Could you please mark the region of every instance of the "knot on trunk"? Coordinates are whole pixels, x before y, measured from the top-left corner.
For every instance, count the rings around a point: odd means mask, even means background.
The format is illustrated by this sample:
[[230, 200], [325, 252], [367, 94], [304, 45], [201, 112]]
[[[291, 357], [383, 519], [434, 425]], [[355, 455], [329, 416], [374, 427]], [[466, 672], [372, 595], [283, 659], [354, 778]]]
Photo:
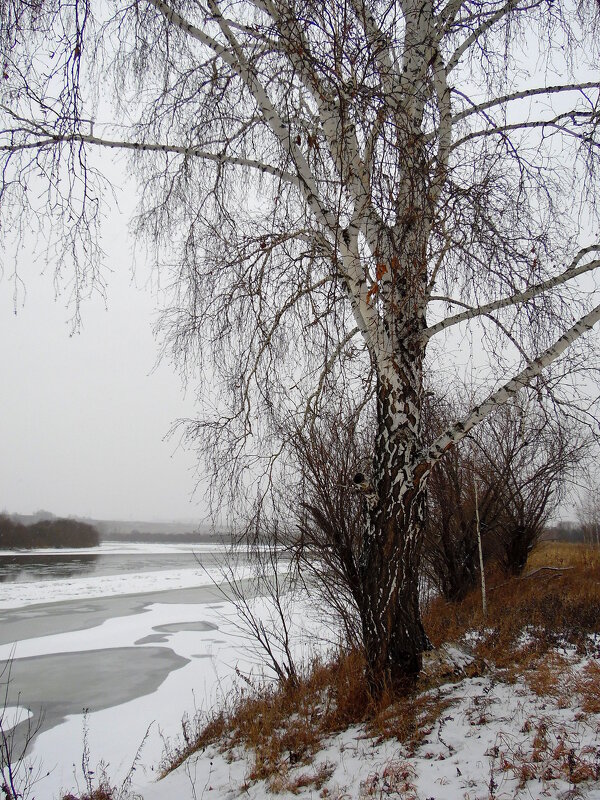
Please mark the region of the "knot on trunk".
[[363, 495], [369, 511], [376, 507], [378, 500], [378, 496], [377, 492], [373, 490], [371, 483], [363, 472], [357, 472], [353, 478], [353, 483], [355, 490], [360, 491]]

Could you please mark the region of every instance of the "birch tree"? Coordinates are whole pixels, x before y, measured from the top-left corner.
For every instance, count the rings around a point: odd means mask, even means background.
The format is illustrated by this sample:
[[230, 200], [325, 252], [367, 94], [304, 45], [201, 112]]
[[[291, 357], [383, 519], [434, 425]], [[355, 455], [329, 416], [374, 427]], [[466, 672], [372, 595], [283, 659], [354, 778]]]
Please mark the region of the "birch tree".
[[[76, 308], [91, 287], [102, 287], [101, 250], [96, 235], [108, 193], [99, 152], [121, 153], [138, 182], [139, 207], [134, 229], [148, 241], [172, 291], [164, 316], [165, 347], [185, 370], [199, 368], [203, 416], [186, 430], [233, 493], [249, 488], [261, 498], [289, 450], [279, 422], [305, 429], [317, 419], [331, 391], [344, 393], [373, 422], [372, 454], [357, 485], [363, 492], [365, 519], [358, 556], [362, 636], [373, 694], [416, 674], [428, 644], [419, 613], [418, 590], [427, 478], [436, 461], [495, 409], [553, 367], [559, 375], [567, 350], [600, 319], [600, 297], [592, 277], [600, 264], [596, 199], [599, 134], [598, 8], [596, 3], [543, 0], [331, 0], [2, 0], [1, 13], [2, 83], [0, 88], [3, 232], [10, 238], [35, 230], [72, 291]], [[443, 371], [449, 381], [461, 368], [451, 366], [458, 340], [472, 335], [488, 354], [478, 404], [432, 442], [424, 443], [422, 409], [428, 371]]]

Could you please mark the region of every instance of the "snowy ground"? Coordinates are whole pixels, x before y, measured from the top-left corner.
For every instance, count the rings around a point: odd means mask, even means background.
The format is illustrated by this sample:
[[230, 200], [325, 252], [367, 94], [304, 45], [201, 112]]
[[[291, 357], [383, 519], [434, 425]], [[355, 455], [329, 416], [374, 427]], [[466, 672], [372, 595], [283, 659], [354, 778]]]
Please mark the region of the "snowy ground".
[[[409, 753], [395, 741], [377, 743], [366, 735], [362, 727], [351, 728], [328, 741], [312, 764], [295, 767], [280, 782], [281, 792], [275, 796], [285, 800], [298, 796], [298, 783], [319, 773], [324, 780], [317, 788], [302, 789], [302, 796], [335, 800], [365, 800], [369, 798], [394, 798], [405, 800], [508, 800], [513, 797], [531, 800], [576, 798], [600, 800], [600, 714], [582, 714], [575, 699], [571, 703], [564, 697], [555, 702], [535, 695], [525, 687], [498, 683], [487, 677], [478, 677], [442, 687], [440, 692], [451, 704], [432, 727], [426, 740], [415, 753]], [[242, 752], [232, 761], [212, 747], [192, 758], [167, 777], [144, 791], [144, 800], [169, 800], [173, 798], [228, 800], [242, 796], [251, 800], [259, 800], [269, 793], [264, 781], [248, 785], [251, 759]]]
[[[239, 631], [233, 606], [226, 602], [173, 602], [174, 594], [157, 591], [176, 577], [154, 572], [138, 576], [140, 591], [156, 592], [140, 612], [110, 618], [93, 627], [29, 639], [0, 646], [0, 660], [12, 654], [15, 659], [53, 654], [80, 653], [119, 648], [165, 647], [185, 660], [184, 665], [169, 672], [157, 689], [115, 706], [85, 715], [77, 712], [37, 737], [30, 755], [41, 774], [50, 773], [37, 784], [32, 795], [39, 800], [50, 800], [71, 789], [86, 789], [81, 767], [85, 729], [91, 769], [98, 775], [103, 763], [112, 784], [123, 780], [148, 730], [131, 785], [146, 800], [229, 800], [240, 795], [254, 800], [267, 796], [265, 784], [246, 785], [252, 759], [242, 752], [232, 761], [213, 749], [195, 756], [162, 781], [156, 781], [164, 740], [178, 735], [183, 714], [194, 715], [196, 709], [208, 709], [226, 695], [236, 678], [236, 668], [245, 673], [257, 668], [258, 656], [250, 641]], [[347, 800], [370, 798], [400, 798], [418, 800], [504, 800], [508, 798], [559, 799], [577, 796], [600, 800], [600, 714], [581, 714], [576, 695], [571, 696], [567, 686], [562, 699], [540, 698], [523, 686], [507, 686], [484, 676], [448, 685], [439, 690], [451, 703], [417, 752], [409, 755], [396, 741], [377, 744], [358, 726], [330, 739], [312, 765], [299, 765], [286, 774], [291, 786], [301, 776], [320, 770], [324, 780], [319, 789], [303, 788], [302, 796]], [[99, 593], [111, 597], [123, 591], [122, 576], [102, 577], [100, 585], [87, 578], [70, 581], [69, 596], [80, 598]], [[57, 597], [57, 581], [33, 588], [25, 602], [46, 602]], [[586, 769], [593, 779], [575, 785], [567, 780], [578, 769]], [[207, 578], [201, 569], [186, 585], [201, 585]], [[309, 650], [314, 642], [309, 635], [299, 638], [298, 647]], [[257, 607], [264, 616], [268, 613], [267, 603], [258, 599]], [[283, 785], [282, 800], [297, 795]], [[307, 620], [306, 608], [297, 607], [297, 617]], [[131, 576], [127, 576], [127, 592], [131, 592]], [[4, 719], [14, 718], [14, 708]]]

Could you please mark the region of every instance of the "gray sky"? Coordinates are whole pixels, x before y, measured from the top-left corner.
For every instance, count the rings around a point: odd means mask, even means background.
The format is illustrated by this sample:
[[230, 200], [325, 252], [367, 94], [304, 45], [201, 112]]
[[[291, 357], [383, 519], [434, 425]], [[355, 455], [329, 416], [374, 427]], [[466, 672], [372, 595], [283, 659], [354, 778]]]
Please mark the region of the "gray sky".
[[27, 514], [42, 508], [60, 515], [88, 515], [95, 518], [200, 520], [205, 514], [202, 487], [191, 497], [196, 482], [194, 455], [179, 448], [177, 439], [163, 440], [174, 420], [194, 413], [193, 392], [184, 395], [179, 378], [166, 363], [153, 372], [158, 346], [152, 335], [157, 303], [151, 292], [143, 288], [146, 277], [137, 264], [138, 281], [142, 288], [131, 285], [131, 249], [126, 236], [126, 218], [114, 216], [102, 241], [114, 274], [110, 274], [107, 309], [100, 297], [84, 304], [82, 333], [70, 336], [70, 319], [74, 310], [68, 306], [67, 293], [55, 299], [52, 270], [38, 260], [34, 263], [26, 250], [19, 255], [20, 273], [25, 282], [26, 294], [21, 291], [15, 316], [14, 289], [6, 264], [0, 284], [0, 509]]
[[[15, 315], [14, 284], [9, 275], [13, 267], [5, 262], [0, 285], [0, 510], [29, 514], [42, 508], [59, 515], [77, 515], [103, 519], [200, 521], [206, 516], [205, 487], [197, 484], [194, 454], [181, 449], [177, 437], [165, 438], [174, 420], [200, 414], [193, 401], [193, 385], [185, 395], [180, 378], [166, 362], [155, 367], [159, 346], [151, 331], [157, 318], [158, 299], [146, 285], [149, 277], [138, 252], [135, 282], [132, 276], [132, 246], [126, 228], [129, 215], [113, 213], [104, 227], [103, 246], [107, 254], [107, 304], [98, 296], [82, 305], [82, 332], [70, 336], [73, 307], [68, 304], [68, 288], [56, 298], [53, 270], [23, 249], [18, 258], [20, 275], [26, 287], [20, 290]], [[571, 501], [559, 511], [558, 517], [573, 516]], [[462, 346], [473, 352], [472, 342], [463, 340]]]
[[[44, 271], [43, 255], [34, 262], [25, 248], [18, 255], [20, 274], [25, 282], [26, 294], [20, 293], [16, 316], [10, 265], [4, 265], [4, 275], [0, 275], [0, 510], [29, 513], [42, 508], [63, 515], [87, 515], [98, 518], [200, 520], [206, 513], [202, 486], [192, 495], [196, 482], [194, 455], [179, 448], [176, 438], [164, 439], [174, 420], [201, 412], [193, 404], [193, 390], [185, 397], [178, 377], [166, 363], [153, 370], [158, 348], [152, 334], [157, 302], [144, 286], [148, 277], [138, 256], [137, 271], [139, 288], [131, 284], [131, 248], [126, 235], [126, 225], [136, 192], [130, 188], [123, 216], [113, 213], [105, 226], [103, 244], [110, 268], [107, 309], [100, 297], [83, 305], [83, 331], [71, 337], [69, 321], [74, 309], [67, 307], [68, 290], [56, 300], [51, 266]], [[124, 157], [116, 167], [107, 153], [100, 153], [98, 162], [116, 185], [124, 180]], [[456, 371], [445, 349], [438, 368]], [[474, 341], [466, 337], [459, 345], [472, 355]]]

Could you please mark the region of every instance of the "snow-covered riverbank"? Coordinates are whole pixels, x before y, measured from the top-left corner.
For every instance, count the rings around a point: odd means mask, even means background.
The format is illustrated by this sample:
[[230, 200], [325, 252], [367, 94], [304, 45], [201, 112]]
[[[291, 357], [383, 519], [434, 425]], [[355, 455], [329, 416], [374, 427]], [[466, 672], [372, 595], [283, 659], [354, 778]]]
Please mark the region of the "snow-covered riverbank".
[[[440, 688], [440, 698], [450, 704], [430, 729], [422, 745], [414, 753], [391, 738], [382, 742], [368, 736], [363, 726], [354, 726], [327, 740], [311, 764], [299, 764], [289, 770], [282, 764], [282, 777], [270, 781], [280, 800], [291, 800], [299, 796], [337, 800], [465, 800], [566, 800], [570, 798], [600, 799], [600, 714], [582, 714], [576, 698], [558, 700], [536, 695], [524, 686], [501, 684], [489, 677], [467, 678]], [[265, 781], [252, 782], [247, 779], [254, 767], [252, 756], [239, 750], [235, 759], [212, 746], [194, 756], [161, 781], [144, 789], [144, 800], [231, 800], [239, 796], [252, 800], [262, 800], [271, 793]]]

